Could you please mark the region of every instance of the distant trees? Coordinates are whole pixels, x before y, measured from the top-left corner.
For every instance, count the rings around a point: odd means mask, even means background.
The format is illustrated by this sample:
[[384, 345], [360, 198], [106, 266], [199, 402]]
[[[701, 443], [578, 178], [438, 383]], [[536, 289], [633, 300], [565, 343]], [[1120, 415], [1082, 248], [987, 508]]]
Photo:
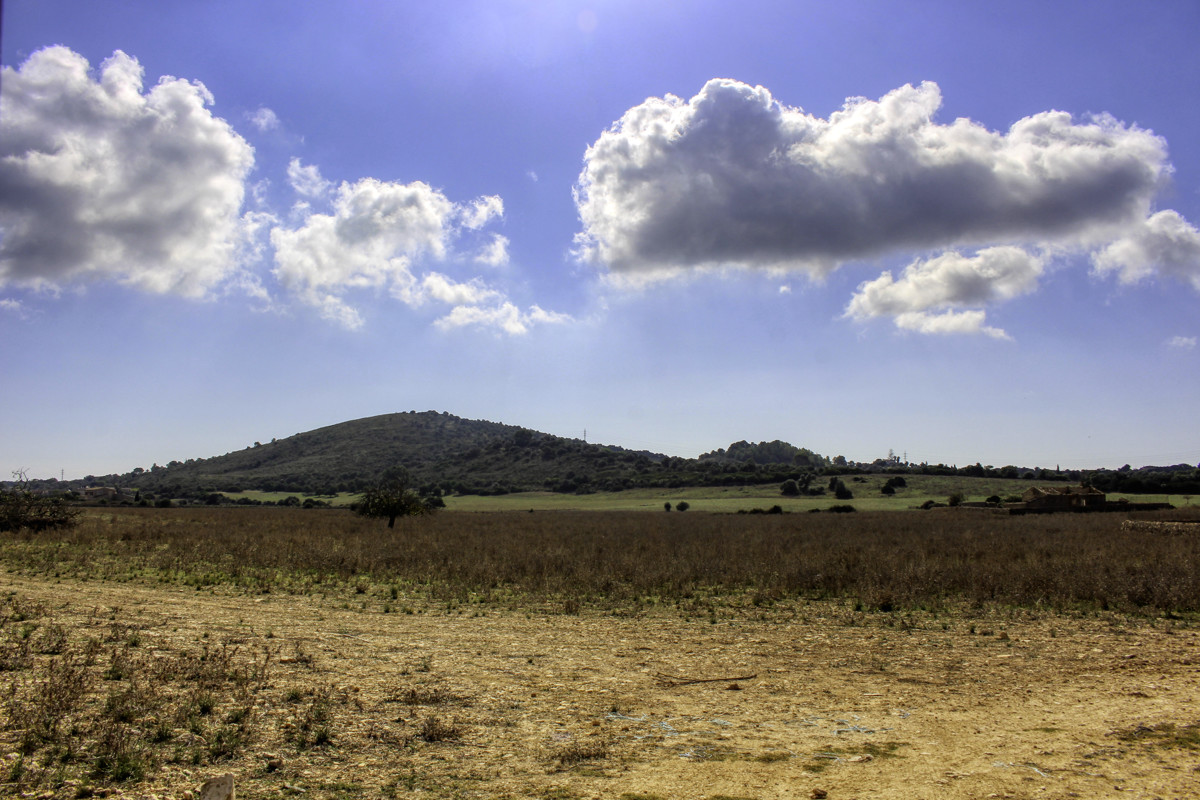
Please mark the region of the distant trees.
[[434, 513], [435, 507], [410, 488], [408, 471], [400, 467], [386, 473], [379, 483], [365, 491], [353, 510], [363, 516], [388, 519], [387, 528], [393, 528], [398, 517], [420, 516]]
[[0, 490], [0, 531], [14, 531], [24, 529], [39, 531], [75, 525], [80, 512], [69, 506], [66, 497], [59, 495], [40, 494], [31, 490], [25, 470], [17, 470], [12, 473], [15, 483], [10, 489]]
[[846, 500], [853, 499], [853, 493], [837, 476], [830, 478], [829, 486], [829, 490], [833, 491], [836, 498], [840, 500]]

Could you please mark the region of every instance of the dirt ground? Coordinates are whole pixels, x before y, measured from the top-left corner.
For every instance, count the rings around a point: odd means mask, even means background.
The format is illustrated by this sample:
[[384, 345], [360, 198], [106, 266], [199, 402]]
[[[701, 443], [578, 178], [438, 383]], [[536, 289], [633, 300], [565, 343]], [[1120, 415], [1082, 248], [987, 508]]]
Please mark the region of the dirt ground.
[[[271, 686], [259, 694], [258, 736], [233, 761], [196, 767], [164, 760], [146, 780], [112, 792], [129, 797], [182, 797], [208, 777], [231, 772], [240, 798], [461, 797], [559, 798], [726, 798], [1188, 798], [1200, 796], [1200, 670], [1200, 629], [1178, 621], [1024, 612], [902, 615], [855, 613], [849, 605], [814, 603], [723, 618], [687, 617], [675, 609], [625, 616], [543, 614], [484, 606], [421, 606], [367, 591], [336, 596], [229, 595], [174, 586], [55, 582], [0, 573], [0, 590], [46, 604], [58, 621], [73, 625], [106, 609], [143, 632], [142, 648], [163, 653], [204, 640], [276, 648]], [[283, 738], [285, 693], [325, 686], [331, 699], [330, 742], [298, 748]]]

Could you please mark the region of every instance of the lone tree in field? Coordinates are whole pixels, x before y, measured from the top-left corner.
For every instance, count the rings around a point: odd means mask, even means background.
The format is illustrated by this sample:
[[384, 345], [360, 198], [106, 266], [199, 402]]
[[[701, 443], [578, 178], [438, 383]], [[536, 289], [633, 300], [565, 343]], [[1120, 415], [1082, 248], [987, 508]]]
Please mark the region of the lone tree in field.
[[354, 508], [357, 513], [364, 516], [388, 519], [388, 528], [394, 528], [397, 517], [422, 516], [432, 514], [436, 509], [414, 490], [410, 488], [409, 477], [406, 470], [401, 468], [387, 471], [378, 484], [364, 492], [360, 500]]

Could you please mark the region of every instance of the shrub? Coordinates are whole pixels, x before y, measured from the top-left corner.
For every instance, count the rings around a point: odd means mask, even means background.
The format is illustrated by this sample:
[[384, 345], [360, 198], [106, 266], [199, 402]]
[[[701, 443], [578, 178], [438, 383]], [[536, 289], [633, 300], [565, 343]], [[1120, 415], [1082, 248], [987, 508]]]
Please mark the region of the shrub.
[[675, 505], [676, 510], [682, 512], [688, 510], [691, 506], [685, 501], [680, 501]]
[[71, 526], [75, 524], [79, 515], [78, 511], [70, 507], [64, 497], [34, 494], [28, 487], [24, 471], [18, 470], [12, 473], [17, 482], [12, 489], [0, 491], [0, 531], [13, 531], [24, 529], [39, 531]]

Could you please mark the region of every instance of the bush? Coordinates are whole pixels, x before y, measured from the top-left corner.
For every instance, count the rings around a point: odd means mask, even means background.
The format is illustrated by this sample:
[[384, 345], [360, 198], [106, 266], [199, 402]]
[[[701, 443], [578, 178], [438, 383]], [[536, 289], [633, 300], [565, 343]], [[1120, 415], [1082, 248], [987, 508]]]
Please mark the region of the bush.
[[14, 531], [24, 529], [40, 531], [63, 527], [69, 527], [75, 524], [79, 515], [78, 511], [70, 507], [64, 497], [34, 494], [28, 487], [23, 471], [18, 471], [13, 474], [18, 483], [11, 489], [0, 491], [0, 531]]
[[680, 501], [675, 505], [676, 510], [681, 512], [689, 509], [690, 505], [685, 501]]
[[790, 497], [799, 496], [801, 492], [799, 485], [796, 480], [790, 479], [782, 483], [780, 489], [782, 495]]

